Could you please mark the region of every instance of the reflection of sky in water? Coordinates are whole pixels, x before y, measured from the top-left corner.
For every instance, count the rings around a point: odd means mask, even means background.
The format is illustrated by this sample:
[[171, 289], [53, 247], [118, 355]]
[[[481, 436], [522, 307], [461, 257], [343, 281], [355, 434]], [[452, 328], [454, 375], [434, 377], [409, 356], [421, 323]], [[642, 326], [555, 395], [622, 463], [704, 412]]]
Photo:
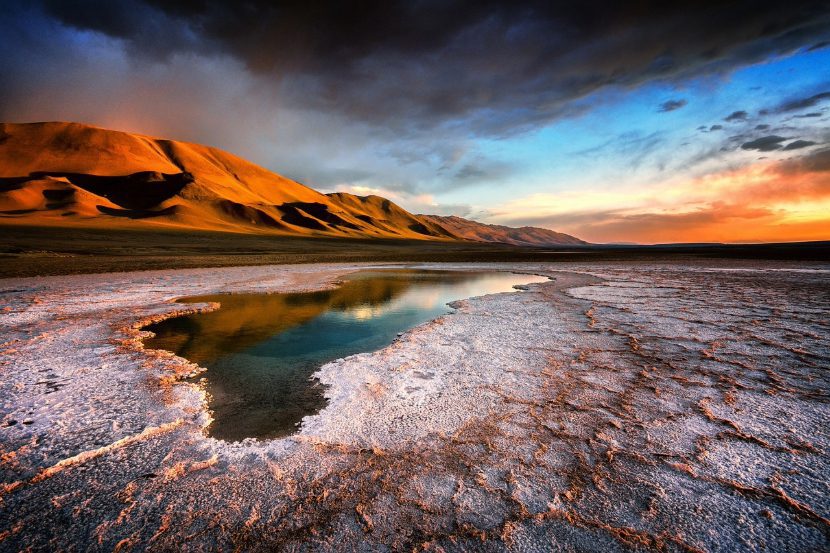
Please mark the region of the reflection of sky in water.
[[217, 311], [174, 318], [148, 327], [157, 336], [146, 341], [146, 347], [172, 351], [209, 369], [205, 375], [215, 421], [210, 430], [215, 437], [233, 440], [251, 436], [265, 438], [290, 434], [303, 416], [317, 412], [325, 403], [320, 389], [311, 383], [310, 377], [321, 365], [338, 358], [379, 349], [391, 343], [397, 334], [452, 311], [446, 304], [452, 301], [487, 294], [513, 291], [513, 285], [546, 281], [545, 277], [507, 273], [485, 273], [397, 270], [361, 272], [351, 276], [336, 290], [297, 294], [245, 294], [196, 297], [183, 300], [189, 302], [217, 301], [223, 306]]
[[390, 314], [405, 312], [409, 310], [427, 310], [434, 313], [442, 313], [451, 311], [447, 304], [456, 300], [477, 296], [511, 291], [514, 285], [535, 282], [544, 282], [547, 278], [530, 275], [523, 276], [510, 273], [474, 273], [472, 279], [449, 283], [438, 281], [434, 278], [429, 278], [414, 285], [392, 300], [379, 305], [361, 304], [345, 310], [342, 316], [359, 320], [365, 320]]

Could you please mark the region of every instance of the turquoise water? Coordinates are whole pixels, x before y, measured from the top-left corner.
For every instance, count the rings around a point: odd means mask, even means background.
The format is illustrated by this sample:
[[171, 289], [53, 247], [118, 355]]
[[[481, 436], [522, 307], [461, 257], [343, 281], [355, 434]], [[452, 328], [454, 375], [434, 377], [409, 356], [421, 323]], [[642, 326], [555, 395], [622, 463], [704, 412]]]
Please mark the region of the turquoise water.
[[184, 303], [216, 301], [222, 305], [219, 310], [174, 318], [146, 327], [157, 335], [144, 341], [147, 348], [169, 350], [208, 369], [204, 374], [214, 420], [208, 430], [212, 436], [227, 440], [240, 440], [248, 437], [273, 438], [292, 434], [303, 417], [318, 412], [325, 404], [322, 387], [310, 377], [324, 363], [353, 354], [374, 351], [389, 345], [399, 333], [450, 312], [447, 302], [484, 294], [513, 291], [515, 285], [547, 281], [544, 277], [497, 272], [464, 272], [404, 270], [362, 271], [348, 278], [336, 289], [322, 292], [285, 294], [231, 294], [183, 298]]

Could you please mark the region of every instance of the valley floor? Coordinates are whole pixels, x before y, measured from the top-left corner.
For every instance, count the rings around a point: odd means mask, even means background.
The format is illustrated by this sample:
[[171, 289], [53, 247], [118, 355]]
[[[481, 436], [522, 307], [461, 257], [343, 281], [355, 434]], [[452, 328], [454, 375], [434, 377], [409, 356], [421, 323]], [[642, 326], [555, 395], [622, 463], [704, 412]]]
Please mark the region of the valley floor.
[[181, 379], [200, 369], [168, 354], [141, 349], [139, 326], [194, 306], [170, 303], [175, 297], [229, 291], [319, 290], [367, 264], [237, 267], [0, 280], [0, 550], [228, 550], [631, 551], [801, 551], [830, 549], [830, 265], [813, 262], [698, 261], [691, 263], [430, 264], [421, 267], [469, 269], [497, 268], [550, 275], [554, 280], [521, 291], [458, 301], [456, 312], [409, 331], [388, 348], [335, 361], [316, 373], [327, 388], [328, 406], [317, 415], [306, 418], [298, 434], [286, 439], [229, 443], [206, 437], [203, 431], [210, 421], [203, 389]]
[[400, 262], [582, 262], [695, 263], [700, 261], [759, 260], [820, 261], [830, 259], [830, 241], [799, 243], [709, 245], [624, 246], [600, 245], [535, 248], [464, 241], [305, 237], [149, 228], [141, 229], [87, 228], [79, 226], [51, 227], [6, 224], [0, 221], [0, 278], [188, 268], [311, 263]]

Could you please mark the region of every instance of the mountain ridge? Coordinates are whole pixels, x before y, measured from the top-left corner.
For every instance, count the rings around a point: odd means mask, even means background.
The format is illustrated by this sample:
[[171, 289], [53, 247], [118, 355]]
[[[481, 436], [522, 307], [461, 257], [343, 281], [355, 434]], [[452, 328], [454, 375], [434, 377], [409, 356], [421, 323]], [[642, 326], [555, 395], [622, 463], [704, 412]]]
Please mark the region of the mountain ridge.
[[567, 234], [543, 228], [530, 226], [516, 227], [483, 223], [453, 215], [445, 216], [422, 214], [420, 216], [439, 224], [457, 236], [470, 240], [480, 242], [491, 242], [509, 244], [519, 246], [586, 245], [587, 242]]
[[[217, 148], [106, 129], [78, 123], [44, 122], [40, 123], [0, 123], [0, 224], [24, 224], [62, 227], [71, 226], [117, 228], [163, 227], [263, 234], [342, 237], [488, 241], [486, 231], [472, 232], [468, 229], [489, 226], [457, 217], [451, 226], [442, 216], [415, 215], [381, 196], [358, 196], [343, 192], [325, 194]], [[565, 243], [584, 243], [572, 237], [544, 229], [524, 232], [525, 240], [506, 231], [491, 233], [494, 238], [505, 236], [517, 245], [550, 245], [532, 242], [533, 237], [561, 236]], [[466, 237], [448, 227], [453, 226], [468, 233]]]

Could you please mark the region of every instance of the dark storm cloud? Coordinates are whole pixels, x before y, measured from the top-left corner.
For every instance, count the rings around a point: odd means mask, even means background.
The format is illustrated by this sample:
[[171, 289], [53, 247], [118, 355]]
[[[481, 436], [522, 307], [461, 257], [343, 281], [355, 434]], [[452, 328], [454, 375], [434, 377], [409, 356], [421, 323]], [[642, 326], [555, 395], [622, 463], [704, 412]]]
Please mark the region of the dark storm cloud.
[[783, 150], [787, 151], [800, 149], [811, 146], [816, 145], [816, 142], [805, 140], [796, 140], [784, 146]]
[[748, 113], [742, 110], [740, 111], [736, 111], [724, 118], [724, 121], [729, 122], [746, 121], [748, 117]]
[[669, 112], [677, 110], [687, 105], [688, 101], [685, 99], [677, 99], [675, 100], [669, 100], [662, 103], [659, 107], [657, 111], [660, 112]]
[[131, 55], [161, 59], [180, 53], [230, 56], [244, 63], [250, 72], [272, 78], [284, 100], [306, 109], [336, 112], [352, 118], [412, 133], [462, 119], [468, 134], [495, 136], [521, 132], [574, 112], [574, 101], [606, 86], [632, 87], [655, 79], [670, 80], [723, 71], [827, 40], [830, 33], [830, 11], [823, 1], [800, 2], [796, 9], [782, 10], [779, 2], [746, 0], [734, 2], [618, 2], [607, 0], [557, 3], [534, 1], [519, 4], [477, 0], [410, 2], [406, 1], [278, 2], [251, 0], [243, 3], [206, 0], [169, 1], [155, 0], [93, 1], [42, 0], [44, 12], [62, 24], [124, 40]]
[[745, 150], [755, 150], [765, 152], [777, 150], [782, 148], [782, 142], [788, 139], [787, 138], [775, 135], [771, 135], [763, 137], [741, 144], [741, 148]]
[[782, 113], [796, 111], [813, 107], [825, 100], [830, 100], [830, 91], [815, 94], [811, 96], [786, 102], [780, 105], [775, 112]]
[[137, 0], [94, 1], [84, 0], [43, 0], [45, 12], [66, 25], [85, 30], [97, 31], [112, 37], [127, 39], [134, 48], [134, 52], [142, 55], [163, 57], [173, 52], [195, 49], [203, 49], [206, 45], [204, 38], [197, 30], [177, 18], [175, 12], [168, 12], [156, 9], [151, 3]]

